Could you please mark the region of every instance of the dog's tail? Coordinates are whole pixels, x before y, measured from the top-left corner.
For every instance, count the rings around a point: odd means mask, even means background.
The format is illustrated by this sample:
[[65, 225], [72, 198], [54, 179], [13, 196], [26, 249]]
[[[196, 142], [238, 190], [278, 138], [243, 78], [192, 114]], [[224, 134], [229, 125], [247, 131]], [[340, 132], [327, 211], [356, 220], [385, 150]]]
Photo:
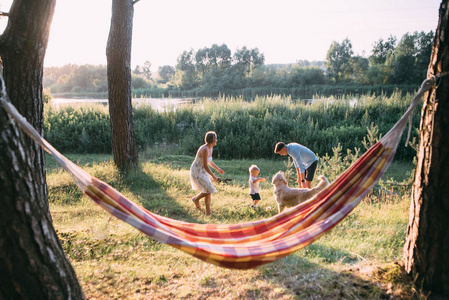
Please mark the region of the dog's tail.
[[326, 184], [325, 187], [326, 187], [330, 184], [328, 180], [324, 175], [320, 175], [318, 178], [320, 181], [321, 182], [317, 185], [320, 185], [324, 183]]
[[320, 181], [318, 185], [310, 189], [309, 192], [308, 197], [310, 197], [310, 198], [314, 196], [323, 190], [328, 186], [329, 186], [329, 182], [327, 178], [323, 175], [320, 175], [318, 178]]

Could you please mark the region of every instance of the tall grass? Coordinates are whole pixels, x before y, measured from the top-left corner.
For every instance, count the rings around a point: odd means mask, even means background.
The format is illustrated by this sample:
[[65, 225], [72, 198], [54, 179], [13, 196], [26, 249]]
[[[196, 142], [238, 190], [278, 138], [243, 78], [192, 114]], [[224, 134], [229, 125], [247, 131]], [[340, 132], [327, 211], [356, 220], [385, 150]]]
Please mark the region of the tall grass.
[[[157, 111], [149, 107], [134, 107], [134, 125], [137, 145], [141, 150], [157, 145], [175, 145], [178, 154], [187, 155], [194, 153], [203, 140], [205, 132], [212, 130], [216, 131], [220, 142], [215, 151], [217, 157], [225, 159], [273, 158], [273, 148], [277, 141], [298, 142], [307, 146], [321, 156], [332, 153], [334, 148], [340, 146], [344, 149], [364, 149], [363, 140], [370, 128], [375, 127], [381, 135], [385, 134], [405, 111], [412, 98], [411, 94], [403, 95], [398, 92], [388, 96], [382, 95], [361, 95], [355, 105], [352, 96], [316, 101], [310, 105], [281, 96], [257, 97], [251, 101], [246, 101], [241, 98], [223, 97], [216, 99], [197, 100], [194, 104], [180, 106], [173, 110]], [[110, 139], [109, 118], [107, 111], [102, 107], [76, 108], [66, 107], [58, 109], [49, 107], [45, 114], [45, 135], [49, 142], [58, 146], [61, 151], [75, 153], [110, 153], [111, 149]], [[415, 154], [412, 148], [399, 147], [396, 158], [410, 160]], [[415, 114], [413, 118], [414, 129], [419, 127], [419, 114]], [[412, 133], [412, 138], [417, 136], [416, 129]]]
[[94, 105], [66, 106], [59, 109], [50, 105], [46, 105], [44, 120], [44, 126], [45, 138], [52, 144], [56, 146], [60, 151], [76, 153], [111, 153], [111, 141], [110, 124], [108, 112], [104, 106]]

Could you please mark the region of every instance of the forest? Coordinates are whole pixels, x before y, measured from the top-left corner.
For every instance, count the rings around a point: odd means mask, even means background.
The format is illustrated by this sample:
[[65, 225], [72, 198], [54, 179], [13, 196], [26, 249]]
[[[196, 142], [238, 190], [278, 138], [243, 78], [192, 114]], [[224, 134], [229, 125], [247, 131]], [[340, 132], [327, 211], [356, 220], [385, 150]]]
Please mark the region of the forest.
[[[404, 92], [414, 92], [425, 77], [435, 34], [431, 31], [427, 33], [423, 32], [406, 33], [399, 39], [391, 34], [389, 38], [375, 41], [368, 57], [354, 54], [351, 41], [347, 39], [340, 42], [334, 41], [329, 47], [325, 61], [314, 61], [300, 60], [291, 64], [265, 64], [265, 56], [258, 48], [250, 49], [244, 47], [232, 53], [226, 44], [211, 46], [196, 50], [186, 50], [178, 56], [176, 66], [166, 65], [158, 68], [157, 72], [151, 72], [151, 62], [147, 61], [142, 65], [136, 65], [132, 72], [132, 87], [133, 97], [197, 97], [240, 96], [247, 98], [273, 94], [290, 96], [294, 99], [304, 99], [311, 98], [315, 95], [326, 96], [348, 94], [385, 93], [390, 94], [398, 89]], [[65, 97], [107, 98], [107, 67], [103, 65], [74, 65], [70, 64], [62, 67], [44, 67], [44, 86], [47, 92], [54, 96]]]

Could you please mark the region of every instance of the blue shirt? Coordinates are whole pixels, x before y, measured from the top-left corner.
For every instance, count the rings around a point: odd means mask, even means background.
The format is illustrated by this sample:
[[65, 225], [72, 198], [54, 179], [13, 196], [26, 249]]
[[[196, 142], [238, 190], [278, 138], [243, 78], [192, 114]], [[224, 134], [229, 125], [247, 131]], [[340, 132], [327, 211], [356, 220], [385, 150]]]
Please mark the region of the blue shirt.
[[309, 149], [306, 147], [297, 143], [291, 143], [286, 145], [287, 149], [287, 153], [293, 160], [293, 162], [296, 168], [299, 168], [301, 173], [305, 173], [305, 169], [309, 168], [311, 164], [318, 160], [317, 156]]

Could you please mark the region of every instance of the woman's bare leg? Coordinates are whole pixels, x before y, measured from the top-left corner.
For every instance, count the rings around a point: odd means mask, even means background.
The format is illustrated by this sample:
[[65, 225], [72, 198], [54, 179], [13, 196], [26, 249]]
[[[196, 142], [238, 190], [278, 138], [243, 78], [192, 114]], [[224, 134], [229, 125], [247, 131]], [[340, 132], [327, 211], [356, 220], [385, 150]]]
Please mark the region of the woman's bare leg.
[[206, 211], [206, 215], [211, 215], [211, 194], [207, 194], [205, 197], [205, 203]]
[[201, 192], [200, 193], [192, 198], [192, 200], [197, 208], [200, 209], [201, 209], [201, 204], [199, 202], [200, 199], [206, 197], [207, 195], [211, 195], [209, 193]]

